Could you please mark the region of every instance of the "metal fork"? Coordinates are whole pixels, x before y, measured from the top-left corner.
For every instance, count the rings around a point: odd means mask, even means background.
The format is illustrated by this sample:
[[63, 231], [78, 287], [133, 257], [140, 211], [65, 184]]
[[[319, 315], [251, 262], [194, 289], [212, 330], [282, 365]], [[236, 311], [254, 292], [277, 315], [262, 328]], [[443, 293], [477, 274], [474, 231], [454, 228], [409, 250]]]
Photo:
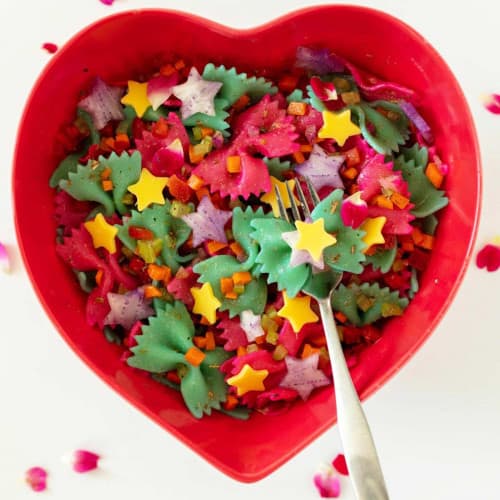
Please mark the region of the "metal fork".
[[[388, 494], [372, 435], [346, 363], [333, 316], [331, 305], [331, 294], [340, 283], [342, 278], [342, 272], [332, 271], [327, 271], [328, 276], [322, 291], [303, 290], [318, 302], [319, 307], [326, 338], [334, 382], [338, 424], [350, 477], [358, 500], [388, 500]], [[275, 186], [276, 197], [281, 218], [293, 223], [298, 220], [310, 220], [311, 214], [306, 198], [299, 182], [294, 183], [300, 202], [300, 211], [287, 181], [286, 186], [291, 208], [291, 215], [289, 216], [279, 189]], [[304, 178], [314, 206], [318, 204], [320, 199], [309, 178]]]

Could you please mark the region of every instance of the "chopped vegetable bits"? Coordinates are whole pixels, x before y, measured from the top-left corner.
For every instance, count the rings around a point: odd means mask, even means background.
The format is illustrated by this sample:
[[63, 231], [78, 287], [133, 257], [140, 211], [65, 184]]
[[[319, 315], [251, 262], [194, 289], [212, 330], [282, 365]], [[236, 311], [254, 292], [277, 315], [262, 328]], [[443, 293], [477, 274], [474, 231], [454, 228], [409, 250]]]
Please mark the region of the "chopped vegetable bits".
[[[418, 276], [425, 270], [436, 238], [437, 212], [448, 203], [443, 190], [448, 169], [435, 152], [431, 130], [415, 106], [415, 92], [397, 84], [370, 79], [329, 50], [298, 47], [296, 65], [273, 80], [220, 65], [193, 66], [186, 60], [165, 61], [155, 73], [121, 83], [105, 81], [98, 76], [82, 91], [73, 122], [65, 125], [56, 139], [62, 160], [49, 181], [55, 190], [56, 252], [75, 273], [87, 297], [85, 313], [88, 323], [102, 330], [106, 338], [123, 346], [123, 361], [179, 393], [191, 413], [198, 418], [217, 409], [244, 419], [252, 409], [267, 414], [280, 413], [332, 381], [328, 352], [316, 305], [305, 292], [321, 285], [322, 272], [331, 269], [345, 273], [342, 282], [332, 295], [332, 305], [347, 358], [352, 366], [361, 348], [380, 339], [385, 320], [401, 315], [418, 289]], [[305, 177], [318, 192], [320, 200], [305, 220], [293, 223], [281, 218], [276, 192], [280, 193], [285, 209], [290, 209], [301, 188], [310, 197]], [[333, 495], [339, 486], [326, 478]]]

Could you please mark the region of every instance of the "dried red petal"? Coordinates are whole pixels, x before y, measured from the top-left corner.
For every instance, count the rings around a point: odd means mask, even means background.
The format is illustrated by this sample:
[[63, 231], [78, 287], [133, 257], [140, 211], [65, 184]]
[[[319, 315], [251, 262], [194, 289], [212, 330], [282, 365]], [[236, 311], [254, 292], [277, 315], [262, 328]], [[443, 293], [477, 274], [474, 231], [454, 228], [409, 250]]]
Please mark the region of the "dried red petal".
[[87, 450], [77, 450], [74, 452], [73, 463], [73, 470], [78, 473], [83, 473], [88, 472], [97, 468], [100, 457], [99, 455]]
[[46, 42], [42, 44], [42, 49], [46, 50], [49, 54], [53, 54], [58, 51], [58, 46], [55, 44], [50, 42]]
[[487, 244], [479, 251], [476, 257], [476, 264], [478, 268], [485, 268], [489, 272], [494, 272], [500, 268], [500, 246], [495, 245], [491, 244]]
[[38, 492], [44, 491], [47, 487], [47, 477], [48, 475], [46, 470], [40, 467], [32, 467], [26, 471], [25, 475], [25, 479], [27, 483], [33, 491]]
[[346, 462], [345, 457], [343, 454], [338, 454], [332, 462], [333, 467], [341, 474], [344, 475], [348, 475], [349, 473], [348, 471]]

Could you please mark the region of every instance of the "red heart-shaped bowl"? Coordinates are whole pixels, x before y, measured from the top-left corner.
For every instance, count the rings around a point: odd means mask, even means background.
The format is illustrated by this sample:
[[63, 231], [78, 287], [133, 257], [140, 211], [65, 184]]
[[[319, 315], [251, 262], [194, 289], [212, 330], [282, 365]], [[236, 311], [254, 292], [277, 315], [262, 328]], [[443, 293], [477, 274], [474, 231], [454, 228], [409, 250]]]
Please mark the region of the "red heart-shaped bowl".
[[333, 424], [336, 419], [334, 396], [331, 387], [318, 392], [307, 402], [298, 404], [286, 414], [274, 417], [254, 414], [249, 421], [234, 420], [220, 413], [198, 421], [189, 414], [178, 394], [135, 372], [120, 360], [120, 349], [106, 341], [101, 332], [85, 323], [84, 298], [72, 274], [55, 253], [55, 224], [53, 216], [53, 190], [49, 189], [48, 180], [55, 166], [54, 143], [59, 126], [72, 118], [81, 91], [97, 74], [108, 81], [123, 81], [155, 67], [160, 59], [182, 57], [191, 64], [213, 62], [237, 67], [241, 71], [264, 69], [273, 75], [292, 66], [297, 45], [326, 47], [377, 75], [415, 89], [422, 97], [422, 112], [434, 130], [437, 149], [450, 168], [445, 187], [451, 202], [443, 211], [432, 258], [421, 282], [421, 289], [402, 316], [390, 322], [381, 339], [362, 353], [351, 373], [360, 395], [365, 398], [377, 389], [407, 361], [431, 333], [449, 305], [461, 281], [469, 259], [477, 225], [481, 191], [480, 157], [473, 122], [461, 89], [447, 65], [429, 43], [404, 23], [382, 12], [351, 6], [322, 6], [299, 11], [257, 28], [239, 31], [188, 14], [159, 10], [131, 11], [106, 18], [81, 31], [55, 55], [36, 83], [29, 99], [20, 125], [13, 174], [14, 205], [18, 239], [26, 267], [41, 303], [63, 337], [83, 361], [103, 380], [145, 414], [225, 473], [239, 480], [250, 482], [264, 477], [289, 459]]

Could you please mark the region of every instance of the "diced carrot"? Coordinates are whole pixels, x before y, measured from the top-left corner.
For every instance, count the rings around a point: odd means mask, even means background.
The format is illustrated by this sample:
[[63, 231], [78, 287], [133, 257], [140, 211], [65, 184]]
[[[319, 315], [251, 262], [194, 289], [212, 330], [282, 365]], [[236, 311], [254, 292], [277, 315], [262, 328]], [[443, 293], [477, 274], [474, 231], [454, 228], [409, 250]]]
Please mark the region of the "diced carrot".
[[176, 71], [175, 67], [171, 64], [166, 64], [160, 68], [160, 74], [164, 76], [169, 76], [176, 72]]
[[294, 75], [289, 74], [282, 76], [278, 83], [278, 87], [283, 93], [288, 94], [294, 91], [297, 87], [299, 77], [295, 75]]
[[176, 199], [177, 199], [183, 203], [187, 203], [191, 198], [192, 190], [186, 182], [182, 180], [175, 174], [169, 177], [168, 186], [171, 195]]
[[238, 257], [244, 255], [245, 251], [237, 241], [235, 241], [229, 245], [231, 251]]
[[171, 280], [172, 278], [172, 271], [170, 267], [166, 266], [165, 267], [166, 269], [164, 278], [162, 280], [165, 287], [166, 287]]
[[249, 104], [250, 100], [249, 96], [245, 94], [241, 96], [240, 96], [237, 101], [233, 104], [233, 109], [237, 111], [241, 111], [242, 110]]
[[236, 292], [232, 291], [230, 292], [228, 292], [223, 296], [227, 299], [232, 300], [236, 300], [238, 298], [238, 294]]
[[403, 209], [409, 204], [410, 200], [406, 197], [397, 192], [393, 192], [391, 195], [390, 199], [398, 208]]
[[301, 164], [305, 162], [305, 158], [303, 153], [301, 151], [297, 151], [295, 152], [294, 152], [292, 156], [293, 156], [294, 160], [297, 164]]
[[206, 355], [196, 347], [191, 347], [185, 354], [184, 356], [187, 362], [196, 367], [200, 365], [203, 361]]
[[108, 179], [109, 180], [104, 180], [101, 182], [103, 190], [106, 191], [112, 191], [113, 189], [113, 183], [112, 181]]
[[237, 356], [242, 356], [246, 354], [247, 352], [246, 348], [243, 346], [238, 346], [237, 351]]
[[434, 162], [430, 162], [427, 166], [425, 172], [426, 175], [429, 180], [434, 186], [434, 187], [439, 188], [442, 184], [444, 177], [439, 168]]
[[206, 337], [200, 336], [194, 336], [193, 338], [193, 342], [197, 348], [203, 349], [206, 348], [207, 342], [207, 341]]
[[202, 326], [203, 325], [207, 326], [211, 324], [208, 319], [204, 316], [202, 315], [199, 322]]
[[376, 253], [377, 249], [375, 245], [372, 245], [364, 251], [364, 254], [368, 256], [374, 255]]
[[168, 129], [169, 129], [167, 121], [163, 118], [160, 118], [158, 121], [152, 124], [151, 130], [153, 134], [159, 137], [166, 137], [168, 134]]
[[123, 133], [120, 133], [116, 135], [115, 139], [115, 143], [120, 143], [120, 145], [127, 147], [130, 143], [130, 141], [128, 135]]
[[301, 357], [303, 359], [308, 357], [316, 353], [319, 353], [320, 350], [317, 348], [312, 347], [310, 344], [306, 343], [303, 348], [302, 354]]
[[301, 144], [300, 147], [300, 151], [304, 153], [307, 152], [311, 152], [312, 150], [312, 145], [310, 144]]
[[219, 251], [227, 247], [226, 243], [219, 242], [219, 241], [212, 240], [207, 243], [207, 250], [210, 255], [214, 255], [215, 254]]
[[377, 195], [374, 200], [375, 204], [380, 207], [382, 208], [391, 209], [391, 211], [394, 207], [393, 203], [391, 199], [387, 198], [383, 195]]
[[339, 322], [344, 323], [347, 321], [347, 318], [345, 314], [340, 311], [338, 311], [334, 313], [335, 318], [339, 321]]
[[425, 249], [430, 250], [433, 248], [434, 239], [435, 238], [431, 235], [424, 234], [421, 243], [420, 242], [419, 246]]
[[209, 330], [208, 330], [205, 336], [206, 342], [206, 350], [208, 350], [210, 351], [215, 349], [216, 345], [215, 341], [215, 337], [213, 331]]
[[232, 276], [232, 281], [233, 281], [235, 285], [244, 285], [252, 281], [252, 276], [250, 272], [246, 271], [241, 271], [239, 272], [235, 272]]
[[207, 136], [212, 136], [214, 133], [215, 132], [213, 128], [207, 127], [202, 126], [201, 128], [200, 126], [201, 132], [201, 137], [203, 138]]
[[188, 186], [193, 190], [196, 191], [200, 189], [204, 186], [205, 183], [203, 179], [199, 177], [194, 174], [192, 174], [189, 178], [187, 182]]
[[100, 176], [101, 180], [105, 180], [109, 179], [112, 172], [112, 170], [110, 167], [107, 167], [101, 172]]
[[189, 147], [189, 159], [192, 164], [196, 164], [200, 163], [203, 159], [204, 158], [204, 154], [197, 151], [194, 145], [190, 144]]
[[210, 193], [208, 189], [209, 188], [203, 187], [200, 189], [196, 190], [195, 194], [199, 202], [200, 200], [206, 196], [210, 196]]
[[157, 264], [148, 264], [147, 271], [149, 277], [153, 280], [158, 281], [162, 281], [172, 274], [172, 272], [168, 266], [160, 266]]
[[175, 69], [180, 70], [186, 67], [185, 63], [183, 59], [179, 59], [174, 65]]
[[413, 240], [416, 245], [421, 245], [419, 244], [423, 241], [424, 235], [424, 234], [418, 227], [414, 227], [412, 232], [411, 235]]
[[220, 278], [220, 285], [221, 293], [225, 294], [226, 295], [233, 292], [234, 285], [233, 278], [229, 277], [222, 277], [224, 278]]
[[349, 167], [342, 173], [343, 177], [344, 177], [350, 180], [354, 180], [358, 175], [358, 171], [357, 169], [353, 167]]
[[287, 112], [289, 115], [302, 116], [306, 114], [307, 112], [307, 103], [303, 102], [290, 102], [287, 108]]
[[223, 404], [224, 409], [230, 411], [228, 410], [232, 410], [238, 405], [239, 401], [237, 397], [231, 394], [227, 394], [226, 400]]
[[343, 153], [345, 157], [346, 163], [348, 167], [352, 167], [357, 166], [360, 162], [361, 160], [360, 155], [358, 149], [355, 147], [348, 150]]
[[155, 237], [154, 233], [150, 230], [146, 228], [138, 226], [129, 226], [128, 231], [129, 236], [137, 240], [144, 240], [149, 241], [154, 239]]
[[226, 164], [226, 168], [229, 173], [240, 173], [241, 171], [241, 160], [240, 156], [236, 155], [232, 156], [228, 156], [227, 159]]
[[264, 335], [262, 335], [255, 338], [255, 342], [257, 345], [261, 345], [265, 343], [266, 341], [266, 336]]
[[160, 297], [162, 296], [162, 292], [156, 287], [152, 285], [147, 285], [145, 286], [144, 287], [144, 297], [148, 299]]
[[103, 274], [103, 270], [101, 269], [99, 269], [96, 274], [95, 279], [97, 285], [101, 285], [100, 284], [102, 280]]

